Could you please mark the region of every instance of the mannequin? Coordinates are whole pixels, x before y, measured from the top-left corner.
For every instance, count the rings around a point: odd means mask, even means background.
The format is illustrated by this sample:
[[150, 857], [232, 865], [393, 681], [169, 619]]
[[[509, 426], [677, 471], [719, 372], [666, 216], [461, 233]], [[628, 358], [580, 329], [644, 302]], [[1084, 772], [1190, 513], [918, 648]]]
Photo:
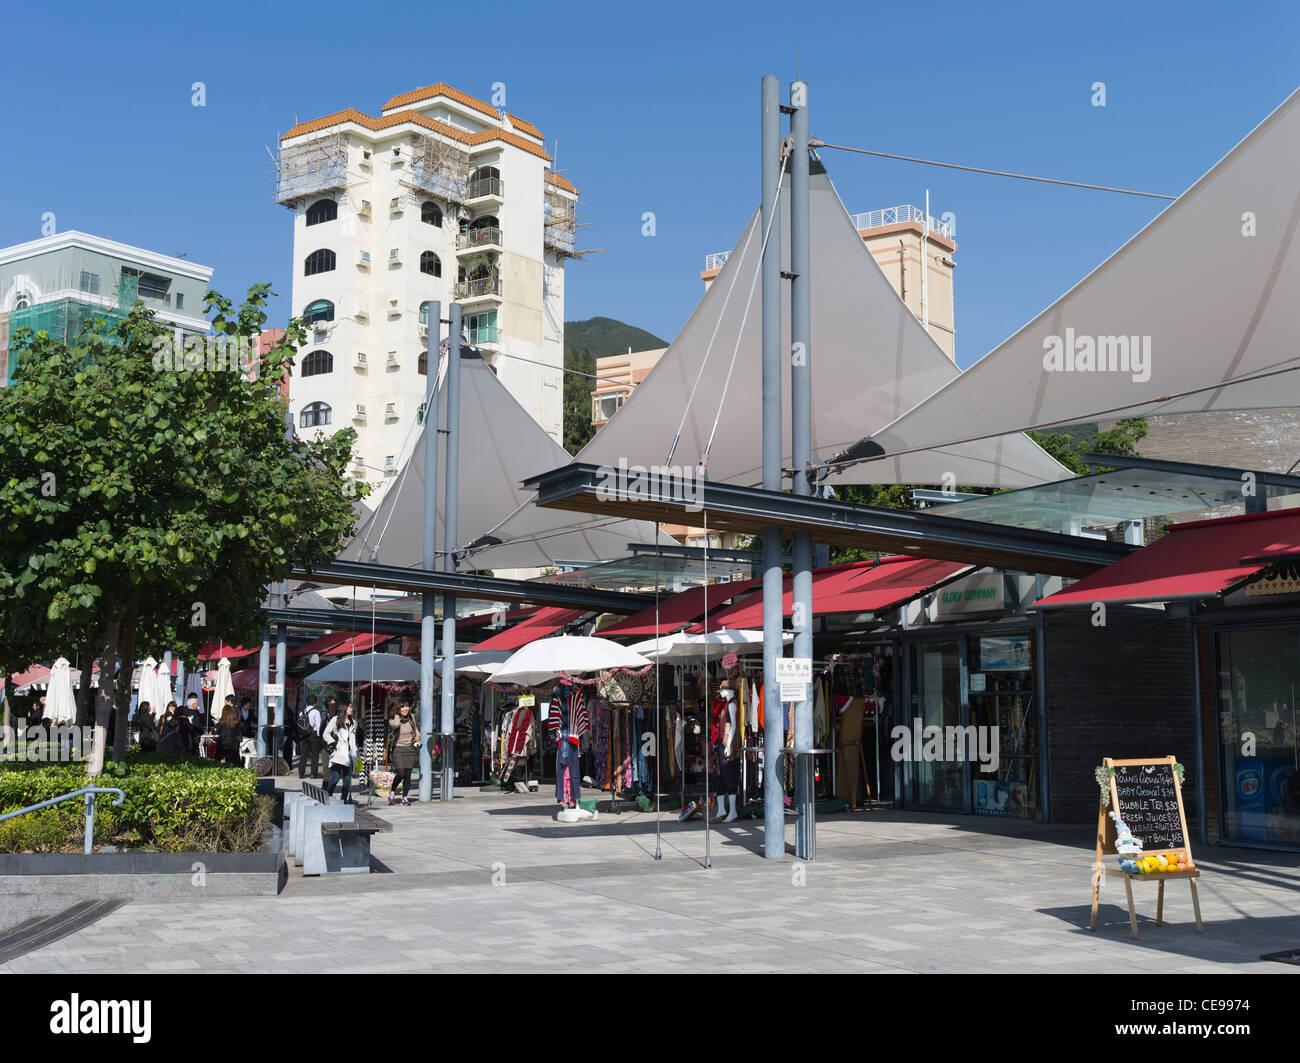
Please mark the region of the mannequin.
[[740, 729], [738, 725], [735, 692], [728, 680], [724, 679], [720, 685], [717, 699], [714, 704], [712, 737], [716, 767], [718, 774], [718, 811], [722, 822], [731, 822], [737, 819], [737, 792], [739, 784]]
[[[547, 722], [549, 731], [557, 742], [556, 761], [556, 801], [566, 808], [577, 808], [580, 796], [581, 776], [579, 757], [581, 739], [589, 730], [586, 694], [580, 686], [563, 683], [552, 692], [550, 713]], [[568, 790], [566, 801], [566, 774]]]

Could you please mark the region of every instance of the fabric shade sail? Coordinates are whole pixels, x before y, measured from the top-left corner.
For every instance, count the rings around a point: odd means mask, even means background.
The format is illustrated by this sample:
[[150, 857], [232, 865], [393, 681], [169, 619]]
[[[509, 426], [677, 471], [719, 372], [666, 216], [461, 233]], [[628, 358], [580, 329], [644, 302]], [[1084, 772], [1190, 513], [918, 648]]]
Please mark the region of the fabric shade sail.
[[[578, 455], [576, 460], [614, 468], [622, 461], [644, 465], [695, 466], [708, 450], [708, 478], [747, 486], [761, 483], [761, 310], [757, 286], [763, 236], [757, 211], [683, 330], [622, 406]], [[960, 374], [953, 361], [939, 348], [891, 286], [819, 164], [810, 180], [813, 458], [823, 461], [896, 418]], [[1070, 473], [1025, 436], [1015, 435], [891, 461], [853, 466], [831, 478], [832, 482], [938, 484], [950, 473], [962, 484], [1018, 488], [1065, 478]], [[783, 269], [789, 269], [789, 184], [781, 195]], [[789, 399], [783, 404], [783, 466], [791, 465]], [[785, 297], [783, 350], [790, 350], [788, 286], [783, 287]], [[783, 358], [783, 395], [790, 395], [790, 359]], [[680, 424], [680, 442], [668, 460]]]
[[721, 605], [761, 584], [761, 580], [751, 579], [693, 587], [663, 599], [658, 604], [647, 608], [599, 631], [600, 636], [619, 637], [626, 636], [652, 638], [672, 632], [701, 617], [707, 610]]
[[[479, 356], [462, 357], [459, 454], [458, 546], [467, 547], [490, 538], [498, 544], [474, 549], [459, 567], [478, 569], [552, 566], [558, 560], [599, 560], [625, 553], [627, 544], [657, 542], [653, 524], [539, 509], [532, 505], [533, 493], [520, 486], [525, 477], [568, 464], [571, 456], [543, 430]], [[338, 557], [409, 567], [422, 564], [425, 448], [428, 444], [427, 417], [398, 477]], [[446, 388], [438, 388], [438, 426], [447, 426]], [[440, 482], [437, 509], [440, 549], [442, 544], [443, 501]], [[445, 468], [445, 437], [439, 437], [438, 476]], [[672, 543], [668, 536], [659, 536], [659, 542]], [[439, 373], [445, 377], [445, 357]]]
[[1105, 602], [1115, 604], [1211, 598], [1236, 588], [1268, 565], [1271, 554], [1281, 560], [1300, 553], [1300, 511], [1286, 510], [1271, 513], [1253, 514], [1173, 525], [1166, 534], [1152, 544], [1034, 604], [1037, 609]]
[[494, 650], [514, 650], [563, 628], [584, 616], [589, 611], [578, 609], [567, 609], [559, 607], [547, 607], [539, 610], [531, 617], [490, 637], [472, 647], [475, 652]]
[[[960, 562], [890, 556], [876, 563], [868, 561], [814, 570], [812, 589], [813, 614], [877, 612], [909, 600], [971, 568]], [[763, 617], [763, 600], [761, 589], [710, 618], [707, 625], [711, 629], [725, 626], [729, 628], [761, 628]], [[783, 615], [791, 615], [793, 606], [792, 578], [788, 573], [783, 580]], [[691, 633], [703, 632], [704, 624], [689, 628]]]
[[[1300, 210], [1300, 90], [1171, 205], [1085, 279], [971, 368], [871, 438], [886, 455], [1018, 430], [1114, 417], [1292, 406], [1300, 403], [1300, 372], [1263, 375], [1300, 362], [1294, 342], [1298, 323], [1296, 292], [1300, 290], [1300, 255], [1293, 247]], [[1092, 347], [1092, 365], [1118, 363], [1121, 352], [1129, 352], [1129, 371], [1081, 369], [1078, 359]], [[1051, 368], [1058, 349], [1073, 369]], [[1136, 372], [1131, 353], [1136, 346], [1147, 360]]]

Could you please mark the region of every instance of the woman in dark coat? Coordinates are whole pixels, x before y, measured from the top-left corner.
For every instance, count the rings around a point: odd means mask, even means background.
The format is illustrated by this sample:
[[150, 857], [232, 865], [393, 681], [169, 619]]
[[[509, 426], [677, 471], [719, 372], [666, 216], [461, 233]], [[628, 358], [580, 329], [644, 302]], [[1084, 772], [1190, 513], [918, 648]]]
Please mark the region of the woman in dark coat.
[[418, 760], [420, 747], [420, 735], [418, 721], [412, 713], [409, 703], [404, 701], [399, 705], [398, 712], [389, 719], [389, 742], [390, 760], [394, 770], [394, 779], [388, 801], [389, 805], [395, 803], [399, 787], [402, 788], [401, 804], [409, 805], [409, 793], [411, 785], [411, 774]]
[[218, 757], [223, 763], [239, 764], [239, 752], [243, 729], [239, 713], [234, 708], [232, 704], [227, 704], [217, 725], [217, 743]]
[[188, 719], [177, 711], [177, 704], [173, 700], [167, 704], [165, 712], [158, 724], [157, 752], [166, 755], [184, 755], [189, 747], [189, 733], [190, 727]]
[[158, 728], [150, 704], [143, 701], [137, 708], [136, 723], [139, 733], [139, 744], [142, 752], [151, 753], [156, 751], [158, 743]]

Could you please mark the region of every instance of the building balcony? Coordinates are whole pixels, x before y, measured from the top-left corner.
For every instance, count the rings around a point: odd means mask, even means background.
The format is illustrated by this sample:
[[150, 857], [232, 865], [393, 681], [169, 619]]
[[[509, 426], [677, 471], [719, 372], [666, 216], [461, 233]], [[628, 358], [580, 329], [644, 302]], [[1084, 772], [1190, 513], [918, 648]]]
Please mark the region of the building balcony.
[[499, 278], [482, 278], [458, 282], [455, 287], [456, 298], [462, 302], [470, 300], [489, 298], [499, 299], [501, 295], [501, 283]]
[[489, 177], [470, 179], [468, 184], [467, 201], [486, 199], [502, 200], [504, 196], [504, 186], [501, 178]]
[[491, 247], [500, 247], [502, 243], [502, 236], [500, 228], [494, 226], [468, 230], [457, 234], [457, 251], [471, 251]]
[[466, 333], [470, 345], [475, 347], [486, 346], [495, 346], [499, 344], [499, 335], [500, 331], [497, 326], [481, 326], [477, 328], [469, 328]]

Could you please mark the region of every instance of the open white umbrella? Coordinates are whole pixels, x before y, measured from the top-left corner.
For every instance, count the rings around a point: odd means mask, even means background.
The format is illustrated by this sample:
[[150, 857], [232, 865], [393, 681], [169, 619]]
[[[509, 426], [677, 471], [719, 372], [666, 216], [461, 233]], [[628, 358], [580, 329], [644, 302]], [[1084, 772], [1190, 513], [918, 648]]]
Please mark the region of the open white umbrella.
[[75, 722], [77, 714], [70, 673], [70, 663], [66, 658], [60, 657], [55, 661], [49, 677], [49, 683], [44, 718], [58, 725], [67, 725]]
[[420, 677], [420, 663], [398, 654], [384, 653], [369, 653], [342, 658], [305, 677], [309, 681], [326, 683], [355, 682], [405, 682], [418, 681]]
[[231, 673], [229, 659], [222, 657], [219, 662], [213, 695], [211, 702], [211, 711], [218, 716], [227, 696], [234, 696], [234, 688]]
[[[454, 672], [459, 675], [469, 675], [488, 676], [513, 655], [511, 650], [481, 650], [457, 654], [454, 659]], [[435, 662], [435, 671], [441, 672], [442, 661]]]
[[[635, 644], [630, 649], [649, 658], [664, 662], [697, 659], [719, 652], [734, 652], [739, 654], [761, 652], [763, 645], [763, 632], [759, 630], [721, 628], [716, 631], [692, 635], [681, 632]], [[783, 645], [793, 641], [793, 635], [787, 631], [782, 637]]]
[[642, 668], [652, 663], [643, 656], [606, 638], [583, 636], [558, 636], [539, 639], [518, 650], [488, 677], [492, 683], [536, 686], [557, 678], [563, 673], [572, 674], [608, 671], [617, 668]]

